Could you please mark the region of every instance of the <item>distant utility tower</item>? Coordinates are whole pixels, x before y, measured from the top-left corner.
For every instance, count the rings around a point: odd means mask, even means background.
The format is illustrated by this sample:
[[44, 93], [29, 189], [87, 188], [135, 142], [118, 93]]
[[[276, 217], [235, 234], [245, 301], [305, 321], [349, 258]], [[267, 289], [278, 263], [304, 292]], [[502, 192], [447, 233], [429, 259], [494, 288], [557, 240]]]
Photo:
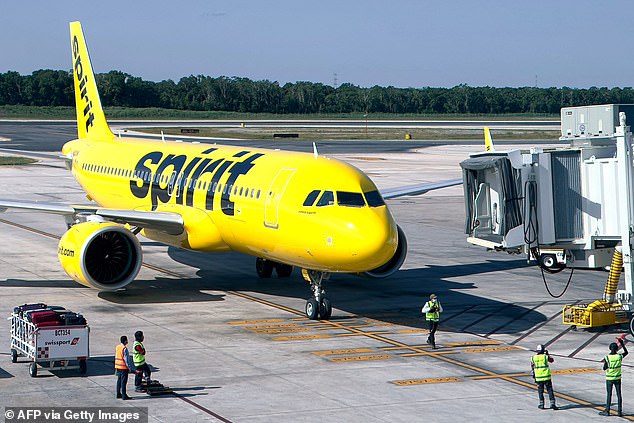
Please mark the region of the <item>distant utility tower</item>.
[[338, 77], [337, 73], [333, 73], [333, 85], [335, 89], [337, 88], [338, 84]]

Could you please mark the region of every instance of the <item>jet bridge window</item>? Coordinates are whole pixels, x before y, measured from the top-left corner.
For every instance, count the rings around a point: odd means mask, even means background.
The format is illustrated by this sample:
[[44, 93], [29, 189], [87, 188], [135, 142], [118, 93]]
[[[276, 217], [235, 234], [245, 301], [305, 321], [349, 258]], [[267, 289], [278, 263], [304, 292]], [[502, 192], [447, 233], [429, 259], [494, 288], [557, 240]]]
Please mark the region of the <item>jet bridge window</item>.
[[376, 207], [382, 206], [386, 205], [382, 197], [378, 191], [371, 191], [365, 193], [365, 197], [367, 202], [370, 207]]
[[360, 193], [351, 192], [337, 191], [337, 201], [338, 205], [346, 207], [365, 207], [365, 201], [362, 194]]
[[319, 200], [316, 205], [318, 207], [328, 206], [334, 204], [334, 193], [331, 191], [325, 191], [321, 196]]
[[321, 191], [319, 190], [312, 190], [307, 196], [303, 204], [303, 206], [308, 207], [313, 206], [318, 196]]

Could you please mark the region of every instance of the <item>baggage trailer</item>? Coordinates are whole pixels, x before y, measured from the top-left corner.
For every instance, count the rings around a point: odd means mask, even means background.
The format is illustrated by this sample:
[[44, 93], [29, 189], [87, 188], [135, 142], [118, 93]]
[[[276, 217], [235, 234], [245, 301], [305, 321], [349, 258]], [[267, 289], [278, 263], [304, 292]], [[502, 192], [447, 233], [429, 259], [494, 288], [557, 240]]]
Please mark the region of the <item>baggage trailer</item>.
[[26, 314], [14, 311], [9, 319], [11, 323], [11, 358], [13, 363], [17, 362], [18, 357], [24, 356], [31, 360], [29, 372], [32, 377], [37, 377], [38, 365], [47, 371], [78, 369], [81, 375], [87, 372], [87, 360], [89, 356], [89, 335], [90, 329], [87, 324], [79, 325], [68, 325], [56, 324], [39, 325], [28, 320]]

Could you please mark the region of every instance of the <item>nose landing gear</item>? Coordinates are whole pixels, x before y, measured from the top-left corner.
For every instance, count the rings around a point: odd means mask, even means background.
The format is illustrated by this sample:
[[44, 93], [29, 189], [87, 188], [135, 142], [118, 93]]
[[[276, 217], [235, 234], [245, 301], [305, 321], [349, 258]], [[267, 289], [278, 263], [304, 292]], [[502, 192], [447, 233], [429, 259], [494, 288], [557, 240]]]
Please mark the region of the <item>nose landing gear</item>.
[[306, 305], [306, 316], [313, 321], [319, 319], [326, 320], [330, 319], [332, 312], [332, 304], [329, 299], [325, 295], [325, 291], [322, 287], [322, 281], [329, 278], [329, 273], [324, 272], [302, 269], [302, 275], [306, 281], [311, 284], [311, 289], [313, 293], [313, 297], [307, 300]]

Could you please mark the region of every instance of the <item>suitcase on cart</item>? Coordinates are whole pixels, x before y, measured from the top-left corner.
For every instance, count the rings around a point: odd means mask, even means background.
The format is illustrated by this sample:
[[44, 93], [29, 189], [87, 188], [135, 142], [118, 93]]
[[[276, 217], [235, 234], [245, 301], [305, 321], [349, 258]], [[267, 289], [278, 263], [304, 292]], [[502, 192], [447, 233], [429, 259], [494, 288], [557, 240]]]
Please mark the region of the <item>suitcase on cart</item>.
[[58, 314], [51, 310], [44, 310], [40, 311], [33, 311], [28, 314], [27, 320], [31, 321], [34, 325], [39, 326], [43, 324], [46, 326], [52, 326], [48, 323], [51, 323], [59, 325], [59, 319]]
[[85, 325], [86, 321], [85, 317], [79, 313], [69, 312], [59, 313], [61, 323], [65, 325]]
[[13, 310], [14, 313], [19, 315], [22, 316], [25, 311], [35, 310], [42, 309], [46, 309], [47, 305], [43, 303], [33, 303], [29, 304], [22, 304], [24, 305], [14, 307]]

